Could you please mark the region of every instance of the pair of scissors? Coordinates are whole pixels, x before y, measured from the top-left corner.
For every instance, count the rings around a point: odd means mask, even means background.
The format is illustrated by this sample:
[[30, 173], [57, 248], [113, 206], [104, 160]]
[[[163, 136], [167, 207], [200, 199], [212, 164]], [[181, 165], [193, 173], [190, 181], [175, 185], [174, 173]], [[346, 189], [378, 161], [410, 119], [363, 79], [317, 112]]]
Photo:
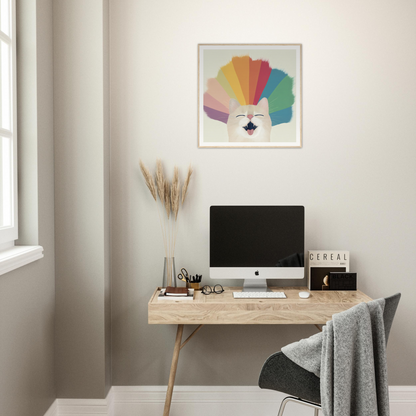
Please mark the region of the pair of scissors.
[[180, 280], [185, 282], [189, 282], [190, 281], [188, 272], [187, 271], [185, 268], [182, 268], [180, 273], [178, 274], [177, 278]]

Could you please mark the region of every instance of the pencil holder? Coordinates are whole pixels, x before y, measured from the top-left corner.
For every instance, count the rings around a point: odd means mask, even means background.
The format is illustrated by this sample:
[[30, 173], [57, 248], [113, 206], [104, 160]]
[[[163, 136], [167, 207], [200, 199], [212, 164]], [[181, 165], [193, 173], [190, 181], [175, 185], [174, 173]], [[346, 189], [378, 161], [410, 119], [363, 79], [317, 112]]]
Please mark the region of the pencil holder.
[[193, 283], [187, 282], [186, 286], [189, 288], [192, 288], [196, 290], [200, 290], [200, 283]]

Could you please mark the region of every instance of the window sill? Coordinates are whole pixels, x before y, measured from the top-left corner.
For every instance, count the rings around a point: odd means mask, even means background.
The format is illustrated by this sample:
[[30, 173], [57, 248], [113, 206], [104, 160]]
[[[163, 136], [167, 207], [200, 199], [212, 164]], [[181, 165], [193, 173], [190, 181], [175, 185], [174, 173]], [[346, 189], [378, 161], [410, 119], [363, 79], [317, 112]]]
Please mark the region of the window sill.
[[44, 257], [43, 252], [43, 246], [15, 246], [0, 252], [0, 275], [4, 274], [35, 261]]

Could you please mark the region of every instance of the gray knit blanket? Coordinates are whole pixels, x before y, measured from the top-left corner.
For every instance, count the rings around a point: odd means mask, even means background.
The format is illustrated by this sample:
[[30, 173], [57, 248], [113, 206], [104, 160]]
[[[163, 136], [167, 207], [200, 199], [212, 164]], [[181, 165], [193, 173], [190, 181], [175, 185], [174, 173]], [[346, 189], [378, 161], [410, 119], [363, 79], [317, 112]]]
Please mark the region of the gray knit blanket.
[[366, 303], [362, 303], [343, 312], [333, 315], [332, 320], [327, 323], [322, 332], [297, 342], [288, 345], [282, 348], [282, 352], [292, 361], [321, 378], [320, 387], [322, 410], [325, 416], [389, 416], [389, 404], [386, 357], [386, 347], [383, 316], [385, 300], [380, 299]]

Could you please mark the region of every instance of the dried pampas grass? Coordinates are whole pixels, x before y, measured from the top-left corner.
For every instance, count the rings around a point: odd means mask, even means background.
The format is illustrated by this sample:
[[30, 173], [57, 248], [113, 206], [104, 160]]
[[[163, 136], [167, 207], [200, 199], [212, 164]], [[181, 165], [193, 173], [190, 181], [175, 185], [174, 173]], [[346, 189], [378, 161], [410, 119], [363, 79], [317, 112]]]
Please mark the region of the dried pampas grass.
[[[173, 179], [171, 185], [165, 176], [162, 161], [157, 158], [155, 178], [140, 160], [140, 168], [147, 186], [150, 191], [153, 198], [156, 202], [162, 230], [166, 258], [173, 258], [176, 242], [178, 217], [180, 205], [184, 203], [187, 194], [191, 176], [193, 172], [191, 165], [189, 165], [188, 171], [182, 187], [182, 196], [180, 191], [181, 187], [179, 175], [179, 170], [177, 166], [174, 167]], [[159, 196], [160, 204], [157, 201], [157, 196]], [[171, 281], [172, 276], [168, 277], [168, 281]]]
[[180, 189], [179, 176], [179, 171], [177, 167], [175, 165], [174, 172], [174, 176], [172, 181], [171, 190], [171, 203], [172, 213], [175, 217], [175, 222], [177, 219], [179, 208]]
[[142, 161], [140, 159], [140, 168], [144, 177], [145, 181], [146, 184], [152, 195], [152, 196], [156, 202], [157, 197], [156, 196], [156, 189], [153, 177], [150, 172], [144, 165]]
[[170, 199], [170, 188], [169, 183], [166, 179], [164, 182], [164, 204], [167, 215], [168, 220], [169, 219], [171, 210]]
[[163, 167], [162, 163], [160, 159], [157, 159], [156, 164], [156, 184], [159, 197], [163, 204], [164, 204], [164, 183], [165, 181], [164, 176]]
[[187, 176], [184, 183], [182, 190], [182, 205], [184, 202], [186, 197], [189, 184], [191, 176], [193, 172], [193, 170], [191, 165], [189, 165]]

